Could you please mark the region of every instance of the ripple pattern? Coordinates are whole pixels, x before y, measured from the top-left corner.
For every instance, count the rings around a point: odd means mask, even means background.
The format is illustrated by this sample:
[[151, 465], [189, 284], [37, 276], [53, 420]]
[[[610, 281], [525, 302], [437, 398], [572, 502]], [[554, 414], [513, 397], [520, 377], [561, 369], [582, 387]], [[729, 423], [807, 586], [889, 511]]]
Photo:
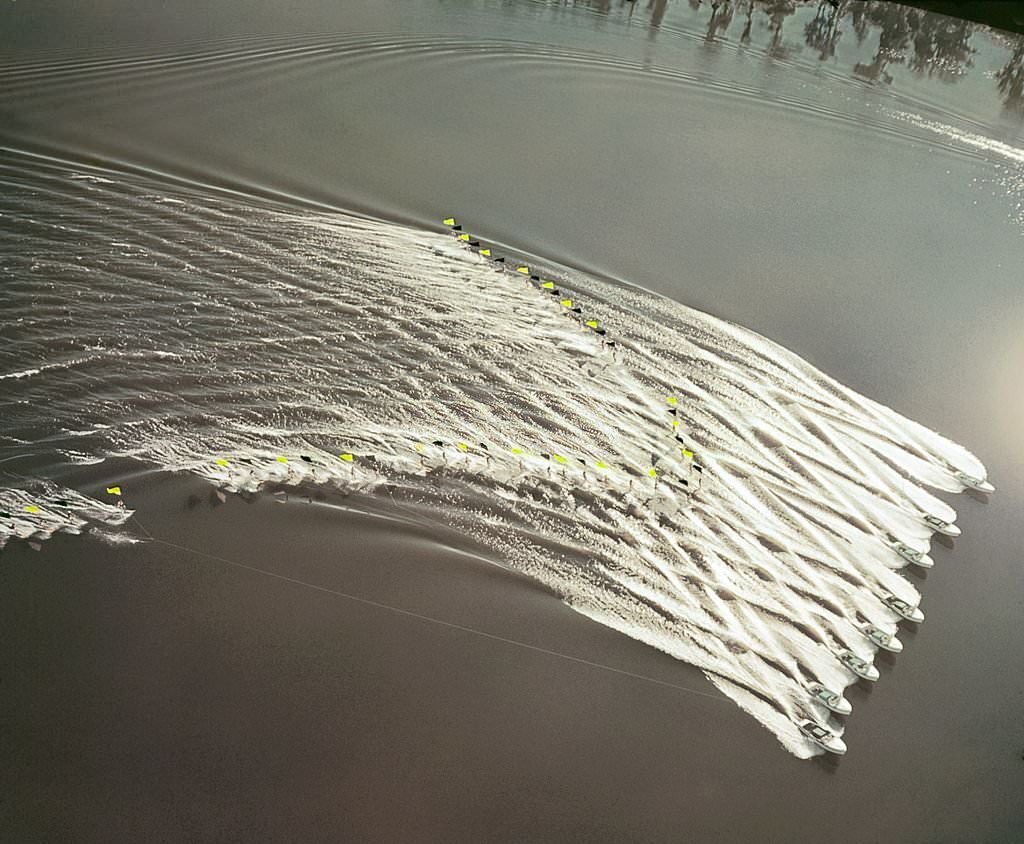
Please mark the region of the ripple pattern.
[[[225, 490], [249, 494], [276, 484], [385, 494], [487, 542], [500, 560], [545, 582], [580, 612], [701, 668], [715, 685], [771, 730], [789, 752], [804, 758], [820, 751], [797, 726], [808, 719], [841, 736], [842, 723], [814, 690], [841, 691], [868, 670], [877, 648], [898, 649], [897, 625], [922, 598], [900, 568], [926, 565], [933, 531], [955, 532], [953, 510], [924, 487], [953, 492], [984, 483], [985, 467], [965, 449], [834, 381], [785, 349], [745, 329], [646, 292], [524, 257], [529, 273], [496, 263], [448, 235], [340, 214], [314, 213], [7, 150], [0, 154], [0, 307], [5, 315], [0, 363], [0, 460], [45, 448], [75, 459], [126, 454], [205, 477]], [[21, 486], [9, 482], [3, 499], [23, 503]], [[32, 537], [33, 531], [0, 527], [0, 535]]]

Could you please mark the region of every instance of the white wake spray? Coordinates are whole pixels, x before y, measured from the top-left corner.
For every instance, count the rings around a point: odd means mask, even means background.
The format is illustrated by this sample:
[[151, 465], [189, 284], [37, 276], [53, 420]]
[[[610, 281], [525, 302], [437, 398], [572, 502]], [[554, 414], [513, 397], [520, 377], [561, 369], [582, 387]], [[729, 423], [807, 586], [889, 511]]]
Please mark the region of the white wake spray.
[[[839, 660], [845, 652], [870, 663], [879, 643], [898, 650], [896, 601], [909, 614], [921, 596], [897, 571], [911, 560], [927, 566], [928, 539], [937, 527], [954, 533], [952, 509], [916, 484], [954, 491], [985, 477], [984, 467], [963, 448], [830, 380], [794, 355], [751, 332], [652, 295], [562, 273], [524, 275], [429, 234], [353, 222], [325, 225], [320, 246], [344, 253], [346, 267], [368, 273], [356, 287], [374, 294], [340, 321], [358, 338], [360, 366], [372, 403], [344, 409], [339, 430], [317, 432], [289, 457], [278, 453], [291, 439], [268, 429], [227, 446], [220, 464], [194, 461], [188, 467], [231, 489], [256, 489], [269, 482], [375, 488], [386, 482], [432, 500], [449, 518], [498, 550], [510, 564], [542, 579], [582, 613], [703, 669], [714, 684], [773, 731], [792, 754], [805, 757], [817, 751], [796, 725], [810, 719], [841, 735], [842, 727], [814, 690], [843, 691], [857, 676]], [[427, 491], [427, 481], [448, 485], [448, 497]], [[395, 346], [393, 355], [380, 347], [382, 336]]]
[[[93, 208], [109, 202], [131, 207], [132, 226], [110, 222], [86, 208], [78, 225], [79, 262], [59, 268], [76, 298], [76, 329], [91, 337], [132, 338], [107, 359], [106, 344], [92, 342], [87, 361], [68, 352], [75, 365], [116, 373], [130, 351], [138, 406], [92, 394], [69, 409], [66, 431], [102, 423], [108, 450], [199, 474], [227, 490], [254, 491], [277, 484], [387, 491], [488, 543], [506, 564], [541, 579], [577, 611], [701, 668], [716, 686], [765, 725], [798, 757], [819, 752], [798, 726], [810, 720], [841, 736], [842, 690], [860, 676], [878, 676], [870, 664], [878, 647], [897, 650], [900, 617], [919, 618], [919, 592], [898, 570], [909, 564], [928, 566], [929, 538], [936, 529], [955, 534], [953, 510], [925, 489], [986, 488], [984, 466], [962, 447], [833, 381], [785, 349], [742, 328], [633, 287], [607, 283], [561, 268], [499, 263], [449, 236], [342, 216], [298, 214], [182, 192], [169, 203], [167, 187], [75, 182], [64, 176], [60, 189], [86, 191]], [[115, 268], [102, 262], [77, 288], [75, 273], [90, 262], [90, 229], [105, 256], [115, 238], [126, 258]], [[40, 391], [64, 370], [54, 367], [10, 382]], [[26, 262], [51, 253], [53, 243], [21, 243]], [[59, 417], [63, 397], [55, 386], [50, 411]], [[154, 335], [153, 322], [169, 321], [174, 330]], [[115, 312], [104, 304], [112, 289], [120, 299]], [[66, 213], [61, 192], [51, 213]], [[46, 220], [47, 209], [33, 206], [34, 219]]]

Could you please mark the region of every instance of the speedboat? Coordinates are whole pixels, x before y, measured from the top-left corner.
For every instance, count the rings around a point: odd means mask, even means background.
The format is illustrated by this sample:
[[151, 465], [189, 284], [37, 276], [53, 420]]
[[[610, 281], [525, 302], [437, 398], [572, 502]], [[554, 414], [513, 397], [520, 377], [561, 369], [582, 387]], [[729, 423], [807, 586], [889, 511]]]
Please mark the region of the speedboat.
[[979, 492], [988, 493], [994, 492], [994, 486], [986, 480], [975, 478], [961, 471], [955, 471], [954, 475], [956, 479], [966, 486]]
[[828, 709], [840, 715], [849, 715], [852, 711], [852, 705], [840, 693], [832, 691], [820, 684], [816, 683], [811, 683], [807, 689], [816, 702], [820, 702]]
[[898, 541], [891, 545], [892, 549], [903, 558], [912, 564], [924, 568], [930, 568], [934, 566], [934, 561], [926, 554], [920, 551], [914, 549], [905, 543]]
[[927, 525], [937, 532], [952, 537], [959, 537], [962, 533], [959, 527], [954, 524], [944, 521], [930, 514], [925, 514], [923, 519]]
[[842, 739], [823, 727], [810, 721], [803, 721], [798, 726], [801, 734], [822, 748], [829, 752], [841, 755], [845, 753], [847, 749]]
[[854, 654], [853, 652], [847, 650], [840, 653], [839, 658], [840, 662], [853, 673], [859, 677], [871, 681], [877, 681], [879, 677], [879, 673], [875, 667]]
[[923, 622], [924, 618], [923, 612], [917, 607], [911, 605], [894, 595], [889, 594], [882, 599], [883, 603], [902, 618], [909, 621], [917, 623]]
[[888, 633], [875, 625], [868, 625], [862, 630], [874, 644], [883, 649], [895, 653], [901, 652], [903, 648], [902, 644], [895, 635]]

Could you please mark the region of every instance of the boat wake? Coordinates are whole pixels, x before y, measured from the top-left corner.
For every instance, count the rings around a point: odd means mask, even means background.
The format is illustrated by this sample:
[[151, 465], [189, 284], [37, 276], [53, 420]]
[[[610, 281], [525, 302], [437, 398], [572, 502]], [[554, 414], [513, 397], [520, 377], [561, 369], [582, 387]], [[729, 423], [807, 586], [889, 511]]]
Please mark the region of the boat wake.
[[[11, 225], [0, 241], [1, 305], [10, 317], [0, 368], [4, 453], [47, 448], [77, 457], [127, 455], [203, 476], [226, 492], [248, 493], [282, 485], [387, 494], [484, 541], [505, 564], [548, 583], [574, 610], [696, 666], [799, 758], [841, 746], [845, 686], [878, 674], [870, 663], [879, 647], [898, 651], [897, 623], [920, 620], [920, 594], [899, 569], [927, 565], [932, 533], [956, 534], [955, 511], [927, 490], [989, 489], [982, 464], [964, 448], [835, 382], [795, 355], [750, 331], [634, 287], [596, 279], [550, 263], [520, 262], [493, 244], [338, 214], [305, 212], [9, 151], [0, 154], [6, 188], [0, 210]], [[87, 503], [97, 520], [126, 519], [126, 510], [94, 501], [58, 507], [75, 492], [11, 486], [4, 491], [0, 544], [12, 536], [35, 540], [59, 530], [61, 513], [80, 530]]]

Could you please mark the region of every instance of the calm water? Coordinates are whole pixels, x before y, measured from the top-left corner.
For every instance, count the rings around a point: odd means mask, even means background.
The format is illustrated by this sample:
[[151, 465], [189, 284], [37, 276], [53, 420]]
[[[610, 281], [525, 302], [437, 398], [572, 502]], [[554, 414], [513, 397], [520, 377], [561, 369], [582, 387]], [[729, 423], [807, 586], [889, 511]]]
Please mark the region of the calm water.
[[[360, 502], [372, 515], [270, 501], [218, 503], [201, 482], [90, 459], [143, 442], [178, 466], [182, 430], [195, 430], [194, 452], [232, 401], [255, 409], [249, 422], [262, 438], [314, 438], [330, 424], [335, 395], [318, 389], [322, 373], [371, 372], [387, 360], [388, 338], [330, 331], [331, 316], [354, 304], [325, 296], [306, 273], [353, 273], [355, 256], [296, 235], [314, 214], [341, 208], [432, 229], [450, 212], [507, 248], [655, 291], [768, 336], [845, 384], [974, 450], [999, 489], [991, 501], [955, 500], [965, 537], [934, 549], [935, 570], [916, 580], [928, 618], [870, 692], [851, 687], [850, 754], [839, 762], [799, 762], [735, 706], [372, 608], [323, 597], [159, 545], [110, 546], [71, 536], [49, 542], [39, 556], [19, 542], [3, 552], [5, 730], [13, 742], [3, 820], [17, 841], [78, 829], [89, 840], [285, 837], [393, 840], [667, 840], [764, 836], [801, 840], [1014, 840], [1024, 833], [1020, 555], [1021, 467], [1019, 374], [1024, 363], [1022, 42], [878, 4], [846, 4], [838, 17], [811, 7], [724, 5], [380, 2], [302, 9], [109, 6], [85, 16], [72, 4], [4, 8], [0, 141], [5, 147], [2, 258], [5, 309], [33, 326], [6, 324], [3, 373], [42, 372], [0, 382], [5, 469], [93, 493], [122, 480], [146, 528], [159, 537], [289, 577], [709, 693], [700, 672], [570, 612], [534, 583], [479, 563], [480, 548], [439, 528], [372, 518], [383, 503]], [[262, 378], [237, 378], [237, 334], [261, 307], [277, 312], [283, 333], [266, 341]], [[231, 295], [215, 297], [189, 276], [219, 277]], [[124, 330], [107, 337], [96, 297]], [[57, 782], [64, 808], [54, 814], [44, 797]], [[443, 347], [426, 334], [418, 356]]]

